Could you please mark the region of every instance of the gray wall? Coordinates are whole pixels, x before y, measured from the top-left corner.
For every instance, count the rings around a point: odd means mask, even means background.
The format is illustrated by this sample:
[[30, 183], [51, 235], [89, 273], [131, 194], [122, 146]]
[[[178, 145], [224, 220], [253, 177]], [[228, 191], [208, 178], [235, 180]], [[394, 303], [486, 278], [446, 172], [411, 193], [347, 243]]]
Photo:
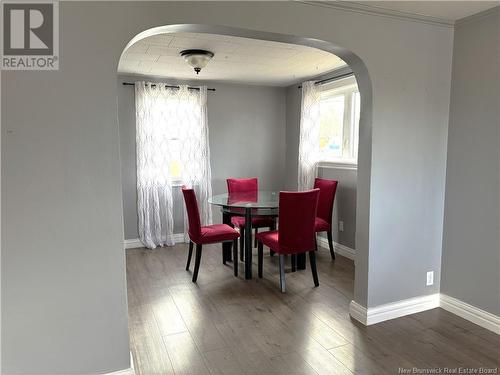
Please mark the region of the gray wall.
[[[318, 172], [318, 176], [324, 178], [333, 179], [339, 181], [334, 206], [332, 219], [333, 223], [332, 226], [333, 240], [338, 243], [352, 249], [356, 248], [355, 242], [356, 230], [356, 200], [357, 178], [357, 170], [351, 170], [340, 168], [329, 167], [327, 168], [319, 168]], [[340, 232], [339, 221], [343, 221], [343, 231]]]
[[455, 32], [449, 130], [445, 212], [442, 267], [441, 292], [500, 316], [500, 121], [500, 7], [495, 14], [458, 25]]
[[[334, 205], [332, 232], [334, 241], [355, 250], [356, 222], [356, 204], [357, 170], [347, 170], [340, 168], [328, 167], [330, 168], [318, 168], [318, 177], [330, 178], [338, 180], [339, 184]], [[298, 155], [301, 105], [301, 91], [296, 84], [286, 88], [286, 139], [287, 143], [286, 152], [286, 170], [285, 185], [287, 189], [293, 190], [297, 190], [298, 172]], [[344, 221], [344, 231], [340, 233], [338, 225], [339, 220]]]
[[[208, 110], [209, 138], [211, 153], [212, 185], [214, 194], [226, 192], [226, 177], [259, 177], [259, 189], [278, 190], [284, 188], [285, 152], [285, 88], [213, 83], [207, 83], [207, 87], [216, 88], [215, 92], [209, 91], [207, 103]], [[124, 227], [125, 239], [138, 239], [137, 226], [135, 136], [135, 98], [133, 86], [122, 86], [123, 81], [131, 82], [145, 78], [120, 77], [118, 88], [118, 110], [120, 134], [123, 190]], [[183, 202], [177, 188], [174, 194], [174, 233], [183, 233]], [[221, 222], [220, 209], [214, 209], [214, 222]], [[151, 81], [159, 81], [151, 77]]]
[[[121, 52], [133, 37], [148, 28], [162, 25], [191, 23], [239, 28], [238, 35], [248, 35], [243, 29], [306, 37], [299, 41], [332, 49], [353, 66], [362, 89], [361, 164], [365, 169], [358, 169], [355, 300], [366, 307], [439, 291], [439, 285], [425, 288], [425, 271], [440, 268], [441, 258], [444, 188], [453, 29], [444, 26], [358, 13], [296, 2], [200, 2], [196, 4], [181, 2], [61, 2], [60, 70], [55, 72], [2, 71], [2, 169], [2, 262], [2, 374], [96, 374], [129, 367], [121, 184], [120, 169], [116, 70]], [[293, 40], [287, 37], [272, 35], [275, 40]]]
[[301, 90], [298, 89], [298, 85], [292, 85], [286, 89], [286, 170], [285, 185], [288, 190], [296, 190], [298, 186], [298, 156], [300, 133], [301, 94]]

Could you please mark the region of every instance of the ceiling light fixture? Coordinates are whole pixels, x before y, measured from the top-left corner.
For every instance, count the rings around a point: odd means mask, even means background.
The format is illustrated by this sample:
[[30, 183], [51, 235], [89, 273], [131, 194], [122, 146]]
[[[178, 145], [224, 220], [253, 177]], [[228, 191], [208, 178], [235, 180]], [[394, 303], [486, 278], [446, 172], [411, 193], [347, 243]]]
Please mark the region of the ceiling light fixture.
[[196, 74], [200, 74], [199, 73], [203, 67], [204, 68], [214, 55], [215, 54], [207, 50], [197, 49], [187, 49], [189, 50], [184, 50], [179, 53], [189, 65], [193, 67]]

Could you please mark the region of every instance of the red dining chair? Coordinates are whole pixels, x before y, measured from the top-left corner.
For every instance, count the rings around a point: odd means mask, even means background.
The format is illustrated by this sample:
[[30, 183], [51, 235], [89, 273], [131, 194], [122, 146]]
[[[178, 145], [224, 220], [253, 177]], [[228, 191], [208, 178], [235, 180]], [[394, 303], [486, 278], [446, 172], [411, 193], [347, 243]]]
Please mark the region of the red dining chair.
[[[233, 255], [237, 260], [237, 240], [240, 235], [235, 229], [228, 225], [224, 224], [220, 224], [201, 226], [199, 211], [196, 196], [194, 190], [183, 186], [182, 189], [188, 217], [188, 223], [189, 227], [188, 232], [190, 238], [189, 251], [186, 268], [186, 270], [189, 270], [193, 249], [193, 244], [196, 244], [196, 251], [195, 266], [192, 278], [192, 282], [196, 282], [198, 275], [201, 259], [203, 245], [208, 244], [231, 241], [233, 244]], [[234, 275], [238, 276], [238, 262], [233, 260], [234, 271]]]
[[[241, 193], [256, 193], [255, 197], [257, 200], [258, 184], [258, 178], [227, 178], [227, 186], [229, 195]], [[245, 227], [245, 217], [241, 216], [231, 216], [231, 223], [232, 225], [239, 228], [241, 233], [240, 242], [240, 257], [241, 261], [244, 261], [244, 249]], [[268, 216], [254, 216], [252, 219], [252, 226], [255, 230], [255, 236], [258, 232], [258, 228], [268, 227], [271, 230], [275, 228], [275, 218]], [[254, 248], [257, 246], [257, 240], [255, 240]]]
[[332, 236], [332, 217], [334, 201], [338, 183], [338, 181], [328, 179], [316, 178], [315, 180], [314, 187], [320, 190], [317, 214], [315, 221], [315, 233], [326, 231], [327, 234], [331, 258], [335, 260], [335, 255]]
[[[258, 275], [261, 279], [263, 275], [263, 245], [267, 246], [273, 251], [279, 255], [280, 289], [284, 294], [285, 290], [285, 255], [291, 255], [295, 258], [296, 254], [309, 252], [309, 258], [314, 282], [315, 286], [319, 286], [316, 264], [315, 245], [315, 221], [320, 191], [319, 188], [307, 191], [299, 192], [280, 192], [279, 201], [279, 230], [263, 232], [257, 234], [258, 246]], [[293, 258], [291, 263], [294, 264]]]

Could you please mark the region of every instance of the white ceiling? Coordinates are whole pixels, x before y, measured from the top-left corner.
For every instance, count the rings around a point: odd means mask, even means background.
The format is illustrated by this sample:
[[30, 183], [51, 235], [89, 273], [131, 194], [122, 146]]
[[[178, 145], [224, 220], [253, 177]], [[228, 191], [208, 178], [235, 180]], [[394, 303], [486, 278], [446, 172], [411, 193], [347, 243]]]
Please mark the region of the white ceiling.
[[[346, 65], [344, 61], [330, 53], [310, 47], [238, 37], [209, 34], [185, 33], [161, 34], [145, 38], [137, 42], [125, 51], [119, 63], [118, 72], [122, 74], [130, 74], [193, 80], [197, 79], [277, 86], [287, 86], [331, 71]], [[188, 65], [180, 55], [180, 51], [193, 48], [213, 51], [215, 55], [198, 76], [192, 67]]]
[[391, 10], [419, 15], [428, 16], [448, 20], [455, 21], [460, 19], [500, 5], [500, 1], [363, 1], [357, 2], [354, 3]]

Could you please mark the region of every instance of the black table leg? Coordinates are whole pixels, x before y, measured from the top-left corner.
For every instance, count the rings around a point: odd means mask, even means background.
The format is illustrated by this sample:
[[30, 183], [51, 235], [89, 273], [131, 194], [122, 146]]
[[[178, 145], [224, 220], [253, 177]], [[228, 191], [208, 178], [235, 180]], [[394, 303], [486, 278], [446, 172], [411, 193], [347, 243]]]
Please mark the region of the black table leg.
[[252, 279], [252, 229], [251, 212], [251, 208], [245, 208], [245, 279]]
[[[232, 260], [232, 256], [231, 251], [232, 243], [230, 242], [223, 242], [222, 244], [223, 258], [223, 262], [225, 265], [226, 261], [230, 261]], [[231, 215], [223, 211], [222, 213], [223, 217], [223, 223], [231, 226]]]
[[306, 269], [306, 253], [301, 253], [297, 254], [297, 269], [302, 270]]

